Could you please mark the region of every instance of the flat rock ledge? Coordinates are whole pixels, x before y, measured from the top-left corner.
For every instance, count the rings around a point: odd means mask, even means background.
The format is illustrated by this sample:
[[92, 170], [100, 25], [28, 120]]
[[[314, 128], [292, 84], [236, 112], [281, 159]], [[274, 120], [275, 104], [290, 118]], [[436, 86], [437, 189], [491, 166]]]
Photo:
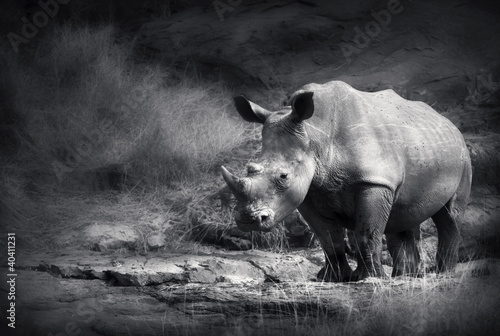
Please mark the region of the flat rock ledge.
[[313, 263], [302, 256], [295, 254], [282, 254], [258, 251], [238, 252], [224, 252], [224, 254], [204, 255], [165, 254], [137, 255], [132, 254], [109, 255], [88, 251], [85, 255], [76, 253], [70, 253], [55, 255], [34, 254], [20, 261], [20, 268], [44, 271], [63, 278], [88, 279], [97, 279], [110, 281], [113, 285], [124, 286], [148, 286], [164, 284], [175, 284], [196, 283], [209, 284], [218, 283], [241, 284], [261, 284], [265, 282], [304, 281], [314, 280], [321, 266]]
[[[336, 323], [341, 323], [370, 309], [381, 298], [406, 292], [416, 293], [430, 286], [439, 287], [440, 292], [452, 293], [460, 287], [488, 291], [488, 297], [500, 297], [497, 288], [500, 271], [500, 259], [485, 259], [459, 265], [455, 276], [442, 280], [442, 276], [430, 274], [418, 279], [402, 277], [387, 279], [367, 279], [361, 282], [343, 283], [327, 283], [312, 281], [320, 267], [316, 262], [317, 257], [307, 257], [297, 252], [282, 254], [258, 251], [238, 252], [223, 252], [207, 255], [172, 254], [128, 255], [109, 255], [88, 251], [74, 251], [57, 255], [35, 254], [18, 258], [16, 288], [16, 333], [28, 335], [209, 335], [310, 335], [313, 330], [328, 330]], [[7, 282], [1, 281], [0, 291], [8, 293]], [[9, 274], [6, 268], [0, 268], [1, 274]], [[11, 335], [6, 333], [0, 328], [1, 335]]]

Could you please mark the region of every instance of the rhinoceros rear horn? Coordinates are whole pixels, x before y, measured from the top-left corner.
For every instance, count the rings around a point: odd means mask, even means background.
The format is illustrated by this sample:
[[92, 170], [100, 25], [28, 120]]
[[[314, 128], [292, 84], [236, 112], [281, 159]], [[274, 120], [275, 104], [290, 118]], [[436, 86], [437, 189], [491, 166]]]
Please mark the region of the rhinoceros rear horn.
[[228, 186], [235, 196], [235, 197], [240, 198], [245, 196], [244, 184], [242, 180], [242, 179], [239, 178], [230, 173], [224, 166], [221, 166], [221, 169], [222, 175], [224, 179]]
[[314, 111], [313, 92], [303, 92], [298, 94], [293, 97], [291, 102], [292, 112], [290, 116], [294, 122], [299, 122], [308, 119], [313, 115]]

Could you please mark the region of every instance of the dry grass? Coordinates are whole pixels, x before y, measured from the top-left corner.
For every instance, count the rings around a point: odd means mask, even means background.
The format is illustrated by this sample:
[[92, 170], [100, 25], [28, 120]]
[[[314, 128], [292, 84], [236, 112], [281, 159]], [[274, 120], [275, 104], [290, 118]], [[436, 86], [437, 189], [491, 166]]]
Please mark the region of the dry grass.
[[[401, 277], [388, 280], [370, 279], [364, 282], [338, 285], [345, 289], [345, 295], [339, 295], [337, 287], [330, 297], [329, 290], [317, 290], [321, 284], [309, 283], [278, 285], [287, 288], [280, 296], [289, 301], [287, 305], [288, 311], [283, 311], [280, 317], [270, 317], [264, 311], [259, 314], [260, 320], [257, 327], [247, 328], [250, 334], [269, 335], [347, 335], [359, 336], [378, 335], [384, 336], [409, 335], [497, 335], [500, 330], [500, 322], [498, 312], [500, 305], [500, 291], [498, 287], [498, 274], [492, 277], [477, 272], [475, 264], [461, 266], [462, 270], [454, 276], [439, 276], [428, 274], [422, 278], [411, 278]], [[294, 302], [294, 285], [297, 293], [302, 292], [309, 286], [311, 291], [308, 295], [310, 302]], [[236, 327], [235, 334], [242, 331], [242, 327]]]
[[[0, 184], [2, 195], [2, 222], [11, 229], [30, 230], [36, 227], [55, 227], [66, 220], [72, 211], [86, 211], [75, 207], [50, 212], [41, 225], [39, 220], [48, 213], [49, 196], [71, 198], [71, 191], [81, 189], [79, 184], [92, 183], [87, 176], [97, 170], [115, 166], [123, 167], [128, 177], [145, 190], [149, 190], [160, 204], [165, 191], [164, 186], [173, 181], [195, 181], [204, 179], [207, 173], [219, 166], [221, 158], [245, 139], [245, 125], [237, 119], [227, 116], [232, 95], [221, 85], [183, 77], [153, 62], [139, 62], [134, 59], [132, 42], [117, 43], [117, 34], [111, 25], [94, 28], [65, 25], [30, 43], [22, 54], [17, 55], [5, 48], [0, 58], [7, 71], [2, 72], [13, 93], [9, 111], [21, 122], [15, 125], [15, 132], [21, 140], [21, 146], [15, 149], [16, 154], [2, 161]], [[142, 192], [137, 187], [131, 192]], [[155, 190], [163, 190], [160, 196]]]
[[16, 232], [18, 243], [28, 246], [34, 245], [39, 246], [46, 246], [49, 244], [45, 238], [47, 233], [56, 234], [52, 229], [57, 225], [51, 220], [54, 216], [35, 199], [32, 194], [32, 186], [29, 182], [23, 175], [24, 172], [19, 170], [16, 165], [8, 164], [4, 164], [0, 172], [0, 228], [2, 233], [11, 232]]
[[213, 84], [202, 87], [185, 79], [181, 84], [167, 88], [163, 91], [156, 92], [157, 96], [154, 100], [161, 105], [157, 107], [160, 112], [156, 121], [158, 128], [156, 137], [149, 147], [144, 149], [142, 155], [147, 159], [139, 165], [146, 175], [153, 177], [153, 180], [163, 181], [188, 179], [192, 180], [218, 167], [217, 163], [221, 158], [222, 153], [227, 153], [243, 141], [245, 130], [243, 124], [228, 117], [226, 113], [231, 104], [230, 95], [223, 87]]
[[495, 303], [489, 295], [495, 292], [493, 287], [488, 288], [493, 292], [478, 295], [477, 291], [469, 287], [466, 282], [461, 283], [455, 279], [437, 279], [431, 275], [422, 279], [406, 279], [395, 285], [387, 284], [378, 285], [369, 306], [357, 316], [351, 316], [351, 320], [345, 321], [345, 334], [356, 335], [465, 335], [481, 331], [495, 330], [496, 322], [492, 315]]
[[6, 57], [17, 93], [16, 109], [26, 121], [25, 135], [29, 140], [31, 158], [37, 166], [49, 167], [55, 163], [64, 166], [63, 172], [84, 171], [116, 164], [134, 164], [142, 169], [138, 174], [145, 174], [148, 180], [192, 177], [209, 170], [218, 154], [240, 144], [244, 130], [243, 125], [227, 117], [226, 110], [230, 102], [230, 94], [222, 86], [186, 79], [174, 80], [169, 73], [158, 65], [135, 64], [132, 60], [132, 45], [116, 43], [114, 29], [109, 26], [94, 29], [65, 26], [56, 30], [42, 41], [24, 63], [18, 59]]

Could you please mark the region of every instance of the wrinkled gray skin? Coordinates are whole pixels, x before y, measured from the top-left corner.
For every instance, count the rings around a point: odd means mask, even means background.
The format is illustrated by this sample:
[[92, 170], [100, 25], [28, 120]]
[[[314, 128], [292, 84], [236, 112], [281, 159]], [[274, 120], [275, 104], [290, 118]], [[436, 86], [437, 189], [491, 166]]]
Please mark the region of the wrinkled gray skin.
[[[452, 271], [456, 263], [460, 224], [470, 191], [471, 179], [470, 157], [462, 136], [455, 126], [424, 103], [405, 100], [391, 90], [370, 93], [358, 91], [341, 81], [333, 81], [322, 85], [308, 84], [292, 95], [287, 106], [273, 113], [241, 97], [235, 97], [235, 106], [245, 121], [262, 123], [262, 154], [258, 161], [247, 165], [247, 177], [238, 178], [222, 167], [223, 177], [237, 199], [234, 215], [238, 227], [244, 231], [268, 231], [297, 207], [320, 241], [326, 256], [325, 266], [318, 274], [318, 278], [327, 281], [347, 281], [359, 280], [369, 276], [385, 276], [381, 265], [382, 235], [386, 234], [388, 247], [394, 261], [393, 276], [404, 274], [417, 274], [420, 259], [416, 245], [419, 236], [419, 224], [432, 216], [438, 232], [437, 268], [439, 272]], [[354, 231], [358, 252], [358, 265], [354, 273], [347, 263], [344, 246], [344, 228]]]

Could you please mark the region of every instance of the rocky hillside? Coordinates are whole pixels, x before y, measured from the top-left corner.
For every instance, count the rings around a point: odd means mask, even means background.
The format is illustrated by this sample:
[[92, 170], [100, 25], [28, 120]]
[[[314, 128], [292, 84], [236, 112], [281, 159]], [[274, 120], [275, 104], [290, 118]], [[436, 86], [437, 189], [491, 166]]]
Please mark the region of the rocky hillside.
[[157, 53], [167, 62], [172, 62], [181, 67], [191, 65], [204, 75], [223, 80], [239, 91], [249, 88], [274, 91], [270, 96], [275, 99], [283, 99], [282, 95], [307, 83], [315, 82], [320, 83], [335, 79], [344, 80], [358, 89], [371, 91], [391, 88], [407, 98], [425, 101], [438, 107], [450, 104], [460, 104], [477, 89], [481, 95], [487, 87], [477, 87], [477, 81], [496, 82], [500, 73], [497, 57], [499, 46], [496, 33], [500, 30], [497, 14], [477, 2], [443, 1], [412, 2], [408, 1], [366, 1], [332, 3], [328, 1], [244, 1], [234, 7], [228, 6], [219, 11], [212, 6], [191, 8], [166, 19], [147, 23], [140, 29], [143, 35], [142, 46]]

